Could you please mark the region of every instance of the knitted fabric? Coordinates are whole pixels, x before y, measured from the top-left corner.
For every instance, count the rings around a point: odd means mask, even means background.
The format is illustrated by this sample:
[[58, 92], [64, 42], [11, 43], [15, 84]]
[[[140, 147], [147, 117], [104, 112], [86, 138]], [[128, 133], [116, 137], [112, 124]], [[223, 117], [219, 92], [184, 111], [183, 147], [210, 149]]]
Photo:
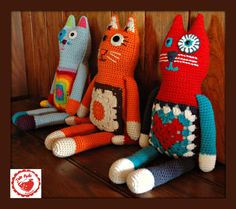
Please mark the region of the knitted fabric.
[[[75, 20], [74, 16], [69, 16], [66, 24], [60, 32], [59, 31], [58, 37], [60, 53], [60, 58], [58, 67], [55, 73], [49, 96], [47, 101], [45, 100], [39, 104], [43, 107], [50, 107], [46, 108], [23, 112], [19, 112], [13, 115], [12, 120], [14, 124], [23, 129], [26, 130], [52, 125], [65, 123], [65, 118], [76, 113], [80, 103], [87, 78], [88, 73], [87, 64], [87, 60], [90, 53], [91, 41], [90, 32], [88, 22], [86, 17], [81, 17], [77, 26], [75, 24]], [[54, 114], [49, 114], [52, 112], [58, 112]]]
[[216, 157], [216, 140], [214, 114], [210, 101], [205, 96], [201, 95], [201, 84], [207, 73], [209, 62], [209, 45], [207, 35], [204, 29], [204, 22], [203, 17], [200, 13], [188, 32], [185, 31], [183, 26], [182, 17], [178, 15], [175, 19], [172, 26], [166, 37], [161, 50], [160, 59], [160, 66], [162, 74], [162, 81], [159, 92], [153, 91], [149, 98], [143, 121], [152, 121], [142, 125], [142, 134], [149, 134], [149, 142], [157, 152], [167, 155], [174, 159], [163, 164], [152, 167], [140, 169], [127, 173], [127, 168], [123, 165], [128, 165], [136, 169], [144, 165], [154, 158], [158, 156], [149, 146], [123, 160], [117, 160], [111, 167], [109, 172], [111, 179], [114, 183], [121, 182], [125, 179], [130, 190], [135, 193], [142, 193], [171, 180], [190, 170], [194, 167], [197, 154], [199, 154], [199, 166], [202, 171], [208, 172], [214, 169]]
[[[64, 157], [92, 148], [112, 143], [112, 139], [116, 134], [121, 136], [115, 138], [124, 144], [130, 144], [139, 138], [140, 130], [139, 97], [138, 88], [134, 78], [134, 71], [137, 63], [139, 51], [139, 38], [136, 26], [136, 21], [135, 17], [130, 17], [124, 29], [120, 29], [117, 16], [112, 16], [111, 21], [106, 30], [99, 48], [98, 57], [98, 72], [89, 86], [84, 96], [80, 107], [77, 113], [79, 117], [86, 117], [89, 111], [90, 112], [89, 116], [90, 122], [102, 132], [90, 136], [80, 135], [72, 137], [71, 140], [74, 140], [76, 149], [74, 151], [65, 153]], [[68, 127], [65, 135], [70, 135], [71, 127]], [[57, 143], [61, 143], [56, 140], [52, 146], [58, 149]], [[84, 140], [88, 140], [89, 144], [82, 141]], [[67, 143], [69, 147], [74, 143]], [[50, 134], [47, 139], [47, 142], [50, 138]], [[62, 146], [67, 146], [65, 142]], [[104, 138], [100, 138], [100, 134]], [[59, 155], [62, 157], [63, 153]], [[80, 145], [77, 144], [78, 140]], [[60, 148], [66, 150], [66, 148]], [[77, 128], [82, 128], [81, 126]]]

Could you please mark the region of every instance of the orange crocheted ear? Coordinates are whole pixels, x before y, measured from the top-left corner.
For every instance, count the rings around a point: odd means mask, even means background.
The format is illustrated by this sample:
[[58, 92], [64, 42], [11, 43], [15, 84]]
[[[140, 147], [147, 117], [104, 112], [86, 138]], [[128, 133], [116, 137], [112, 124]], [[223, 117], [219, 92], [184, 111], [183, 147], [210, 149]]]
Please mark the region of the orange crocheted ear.
[[124, 29], [125, 31], [130, 32], [137, 33], [136, 21], [136, 17], [134, 16], [130, 16], [128, 19], [128, 20]]
[[118, 16], [114, 14], [114, 15], [111, 16], [111, 20], [108, 26], [107, 27], [108, 30], [113, 30], [111, 29], [118, 30], [120, 28]]

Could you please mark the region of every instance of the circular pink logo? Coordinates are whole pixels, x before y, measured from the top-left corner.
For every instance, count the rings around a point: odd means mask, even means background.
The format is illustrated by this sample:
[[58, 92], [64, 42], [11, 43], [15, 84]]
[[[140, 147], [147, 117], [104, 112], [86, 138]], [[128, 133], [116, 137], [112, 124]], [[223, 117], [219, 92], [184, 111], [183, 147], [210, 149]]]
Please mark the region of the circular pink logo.
[[40, 187], [41, 182], [38, 176], [35, 172], [32, 171], [27, 169], [28, 170], [22, 170], [15, 174], [12, 179], [11, 184], [13, 190], [19, 195], [23, 197], [27, 197], [31, 196], [37, 192]]

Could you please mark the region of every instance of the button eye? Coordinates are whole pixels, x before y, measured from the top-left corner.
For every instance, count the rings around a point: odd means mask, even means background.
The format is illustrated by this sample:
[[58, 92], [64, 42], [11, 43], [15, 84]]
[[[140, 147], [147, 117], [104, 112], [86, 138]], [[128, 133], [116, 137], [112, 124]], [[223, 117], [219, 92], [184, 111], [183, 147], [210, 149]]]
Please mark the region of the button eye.
[[171, 38], [167, 38], [165, 44], [166, 47], [170, 47], [172, 45], [173, 39]]
[[183, 36], [182, 36], [180, 40], [178, 42], [178, 46], [180, 50], [181, 51], [185, 53], [190, 54], [195, 52], [199, 49], [200, 45], [200, 41], [198, 37], [195, 35], [191, 34], [187, 34]]
[[77, 36], [77, 32], [75, 31], [71, 31], [69, 34], [69, 38], [71, 39], [75, 39]]
[[112, 36], [111, 40], [111, 44], [114, 46], [121, 46], [123, 44], [124, 40], [124, 36], [120, 34], [116, 34]]

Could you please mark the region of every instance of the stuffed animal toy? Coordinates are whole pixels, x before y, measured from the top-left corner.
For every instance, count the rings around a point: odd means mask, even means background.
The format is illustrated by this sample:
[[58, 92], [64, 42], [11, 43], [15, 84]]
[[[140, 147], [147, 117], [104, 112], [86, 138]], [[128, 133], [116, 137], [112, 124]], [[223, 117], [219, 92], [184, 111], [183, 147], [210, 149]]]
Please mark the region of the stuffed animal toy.
[[41, 101], [40, 106], [44, 108], [22, 112], [18, 112], [12, 116], [12, 120], [15, 125], [24, 130], [28, 130], [46, 126], [65, 123], [65, 118], [76, 113], [79, 107], [86, 82], [88, 73], [88, 60], [91, 48], [91, 42], [90, 31], [87, 17], [83, 16], [80, 19], [76, 27], [74, 15], [69, 16], [65, 26], [63, 28], [59, 33], [58, 36], [60, 55], [59, 65], [55, 73], [48, 100]]
[[[99, 48], [98, 55], [98, 72], [89, 86], [77, 113], [78, 117], [70, 117], [65, 120], [67, 124], [76, 126], [69, 127], [53, 132], [46, 138], [45, 143], [46, 147], [53, 152], [56, 157], [67, 157], [83, 151], [113, 143], [116, 144], [131, 144], [136, 142], [139, 138], [141, 126], [140, 122], [139, 103], [139, 97], [138, 88], [134, 78], [134, 72], [139, 53], [139, 37], [135, 17], [129, 17], [127, 24], [124, 29], [120, 29], [117, 16], [113, 15], [110, 23], [106, 30]], [[89, 118], [87, 116], [90, 111]]]
[[[160, 88], [153, 91], [148, 102], [140, 137], [139, 142], [140, 146], [144, 148], [129, 157], [120, 159], [114, 162], [111, 166], [109, 172], [109, 177], [111, 181], [117, 184], [127, 183], [128, 188], [134, 193], [144, 193], [177, 177], [191, 170], [195, 167], [197, 159], [200, 169], [205, 172], [209, 172], [214, 169], [216, 160], [216, 131], [215, 127], [214, 114], [211, 103], [207, 97], [201, 94], [201, 85], [203, 80], [207, 74], [209, 63], [209, 44], [207, 35], [204, 29], [204, 20], [202, 15], [199, 13], [190, 30], [186, 32], [183, 27], [182, 16], [176, 16], [172, 26], [165, 39], [161, 50], [160, 59], [160, 67], [162, 74], [162, 82]], [[161, 156], [161, 154], [168, 155], [171, 159], [164, 163], [150, 167], [142, 168], [151, 161]]]

